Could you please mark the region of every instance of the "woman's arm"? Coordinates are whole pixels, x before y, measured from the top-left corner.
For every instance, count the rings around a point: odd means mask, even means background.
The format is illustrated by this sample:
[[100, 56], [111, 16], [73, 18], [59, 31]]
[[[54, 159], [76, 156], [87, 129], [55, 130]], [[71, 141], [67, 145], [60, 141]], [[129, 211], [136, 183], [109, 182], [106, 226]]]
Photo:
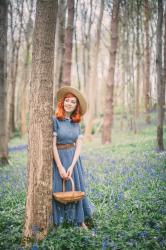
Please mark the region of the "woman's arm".
[[67, 174], [65, 169], [62, 164], [60, 159], [59, 156], [56, 144], [56, 136], [54, 136], [53, 139], [53, 156], [57, 166], [59, 173], [62, 179], [63, 177], [64, 179], [67, 178]]
[[82, 136], [78, 137], [78, 138], [76, 142], [76, 148], [72, 163], [71, 164], [67, 171], [67, 174], [68, 178], [69, 176], [71, 177], [74, 167], [80, 155], [82, 143]]

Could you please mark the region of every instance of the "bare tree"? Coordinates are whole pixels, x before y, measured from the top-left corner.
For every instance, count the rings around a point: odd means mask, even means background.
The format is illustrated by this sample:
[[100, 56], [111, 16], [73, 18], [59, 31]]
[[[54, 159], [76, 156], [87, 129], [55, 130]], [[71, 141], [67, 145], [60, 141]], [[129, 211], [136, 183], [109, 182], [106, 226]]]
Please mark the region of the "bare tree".
[[54, 53], [55, 35], [56, 23], [57, 1], [53, 0], [38, 0], [36, 7], [36, 16], [33, 40], [32, 67], [30, 90], [30, 101], [29, 124], [28, 151], [28, 181], [26, 197], [26, 206], [24, 232], [24, 240], [31, 238], [35, 238], [42, 239], [48, 232], [48, 230], [52, 224], [52, 161], [53, 157], [52, 150], [52, 129], [51, 116], [53, 112], [52, 108], [53, 106], [53, 73]]
[[3, 165], [8, 163], [8, 146], [7, 125], [7, 27], [8, 21], [7, 14], [8, 6], [8, 2], [9, 1], [5, 0], [4, 1], [0, 1], [0, 66], [0, 116], [0, 165], [2, 164]]
[[106, 144], [111, 142], [111, 133], [113, 117], [113, 110], [114, 90], [114, 75], [115, 69], [116, 55], [118, 40], [118, 28], [119, 10], [120, 0], [114, 0], [113, 3], [113, 8], [112, 12], [111, 21], [110, 33], [111, 35], [110, 40], [111, 44], [110, 49], [109, 67], [107, 83], [106, 90], [105, 109], [104, 110], [103, 131], [102, 129], [102, 144]]
[[145, 28], [145, 78], [144, 82], [145, 80], [144, 86], [145, 84], [144, 95], [145, 109], [146, 117], [146, 121], [149, 125], [150, 121], [150, 52], [149, 35], [149, 23], [150, 17], [149, 0], [145, 1], [144, 12], [145, 10], [145, 20], [144, 24]]
[[96, 102], [97, 96], [97, 89], [98, 73], [98, 69], [97, 71], [98, 65], [99, 48], [100, 44], [100, 37], [102, 21], [104, 8], [104, 1], [102, 0], [100, 2], [100, 11], [99, 16], [97, 20], [97, 29], [96, 36], [93, 48], [93, 55], [92, 60], [91, 75], [89, 84], [88, 89], [88, 97], [89, 109], [86, 123], [85, 136], [88, 140], [92, 140], [91, 135], [93, 126], [93, 122], [95, 114], [95, 108], [97, 104]]
[[164, 67], [163, 82], [163, 92], [164, 98], [163, 96], [164, 101], [163, 99], [164, 111], [164, 115], [163, 119], [164, 121], [166, 106], [166, 99], [165, 101], [166, 95], [166, 5], [165, 3], [165, 7], [164, 20], [164, 27], [165, 31], [164, 38]]
[[139, 104], [140, 100], [140, 64], [141, 58], [140, 53], [141, 55], [140, 48], [140, 22], [141, 12], [140, 14], [141, 6], [141, 1], [143, 0], [137, 0], [136, 3], [137, 12], [136, 23], [136, 54], [137, 65], [136, 74], [137, 74], [136, 79], [136, 108], [135, 106], [136, 117], [138, 117], [140, 113], [140, 102]]
[[162, 0], [158, 0], [158, 10], [157, 29], [157, 34], [156, 53], [156, 61], [157, 81], [157, 146], [160, 152], [164, 150], [163, 135], [163, 128], [164, 110], [164, 94], [165, 96], [164, 90], [164, 86], [165, 84], [163, 80], [162, 69], [162, 40], [163, 20], [163, 2]]
[[66, 12], [66, 0], [62, 0], [59, 2], [58, 9], [57, 25], [56, 32], [56, 51], [55, 60], [56, 60], [59, 62], [54, 65], [56, 66], [55, 73], [55, 87], [58, 88], [61, 86], [62, 80], [62, 79], [63, 61], [65, 48], [64, 44], [65, 30]]
[[27, 133], [27, 123], [28, 103], [28, 92], [30, 73], [30, 64], [31, 50], [32, 40], [33, 22], [32, 17], [34, 5], [34, 0], [30, 0], [27, 5], [28, 17], [28, 19], [24, 29], [25, 45], [25, 56], [22, 69], [22, 73], [21, 92], [20, 100], [21, 116], [21, 130], [20, 132], [22, 137], [24, 135]]
[[21, 45], [22, 28], [23, 16], [24, 15], [23, 11], [24, 1], [21, 1], [21, 4], [18, 0], [16, 1], [10, 1], [9, 7], [9, 18], [10, 22], [9, 26], [11, 38], [11, 42], [10, 47], [11, 47], [10, 64], [10, 94], [11, 92], [10, 98], [9, 117], [9, 124], [10, 134], [15, 131], [16, 127], [15, 120], [15, 104], [16, 84], [18, 70], [20, 45]]
[[65, 39], [64, 43], [65, 47], [63, 66], [62, 77], [62, 86], [65, 85], [71, 85], [71, 75], [72, 57], [73, 37], [73, 32], [74, 14], [74, 0], [67, 0], [68, 17], [67, 22], [67, 27], [65, 31]]

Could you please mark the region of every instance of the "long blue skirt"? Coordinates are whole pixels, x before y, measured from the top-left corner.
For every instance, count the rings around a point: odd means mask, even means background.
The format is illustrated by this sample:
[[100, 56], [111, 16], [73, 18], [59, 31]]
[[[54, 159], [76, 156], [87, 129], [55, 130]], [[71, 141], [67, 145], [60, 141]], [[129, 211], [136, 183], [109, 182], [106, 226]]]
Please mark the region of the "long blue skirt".
[[[91, 218], [94, 211], [95, 207], [90, 201], [86, 195], [85, 194], [85, 197], [81, 200], [73, 203], [63, 204], [57, 201], [53, 198], [52, 204], [53, 210], [53, 220], [54, 224], [58, 226], [62, 223], [64, 222], [71, 223], [75, 225], [80, 225], [85, 219], [90, 218]], [[75, 186], [75, 190], [78, 191], [84, 191], [85, 193], [86, 194], [84, 180], [84, 171], [81, 160], [80, 156], [74, 167], [72, 176]], [[59, 156], [62, 164], [65, 169], [67, 170], [70, 166], [72, 162], [74, 155], [75, 151], [75, 147], [71, 148], [65, 149], [58, 149]], [[53, 192], [62, 192], [62, 178], [60, 177], [58, 169], [55, 161], [53, 159]], [[67, 191], [71, 191], [71, 183], [69, 179], [65, 183], [65, 190]]]

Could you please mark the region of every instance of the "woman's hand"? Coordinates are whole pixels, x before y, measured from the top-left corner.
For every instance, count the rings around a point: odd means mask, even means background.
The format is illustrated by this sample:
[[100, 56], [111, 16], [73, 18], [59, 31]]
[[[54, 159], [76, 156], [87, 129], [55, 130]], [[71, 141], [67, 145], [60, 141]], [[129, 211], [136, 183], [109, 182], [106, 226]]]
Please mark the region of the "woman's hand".
[[71, 177], [73, 172], [73, 168], [74, 167], [70, 166], [67, 171], [67, 178], [68, 180], [70, 176]]
[[62, 179], [66, 179], [68, 177], [66, 171], [64, 167], [60, 167], [59, 169], [59, 173]]

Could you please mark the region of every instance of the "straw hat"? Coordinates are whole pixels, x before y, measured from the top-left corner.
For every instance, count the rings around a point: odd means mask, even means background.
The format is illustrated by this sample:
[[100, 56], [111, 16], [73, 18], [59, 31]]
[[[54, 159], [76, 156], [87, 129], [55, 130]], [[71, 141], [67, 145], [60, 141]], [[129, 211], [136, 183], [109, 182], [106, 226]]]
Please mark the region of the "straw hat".
[[85, 114], [86, 110], [87, 112], [87, 103], [85, 98], [79, 90], [73, 87], [69, 86], [66, 86], [62, 87], [58, 90], [57, 95], [57, 101], [58, 101], [62, 98], [68, 93], [71, 93], [77, 97], [79, 101], [81, 107], [81, 111], [82, 115]]

